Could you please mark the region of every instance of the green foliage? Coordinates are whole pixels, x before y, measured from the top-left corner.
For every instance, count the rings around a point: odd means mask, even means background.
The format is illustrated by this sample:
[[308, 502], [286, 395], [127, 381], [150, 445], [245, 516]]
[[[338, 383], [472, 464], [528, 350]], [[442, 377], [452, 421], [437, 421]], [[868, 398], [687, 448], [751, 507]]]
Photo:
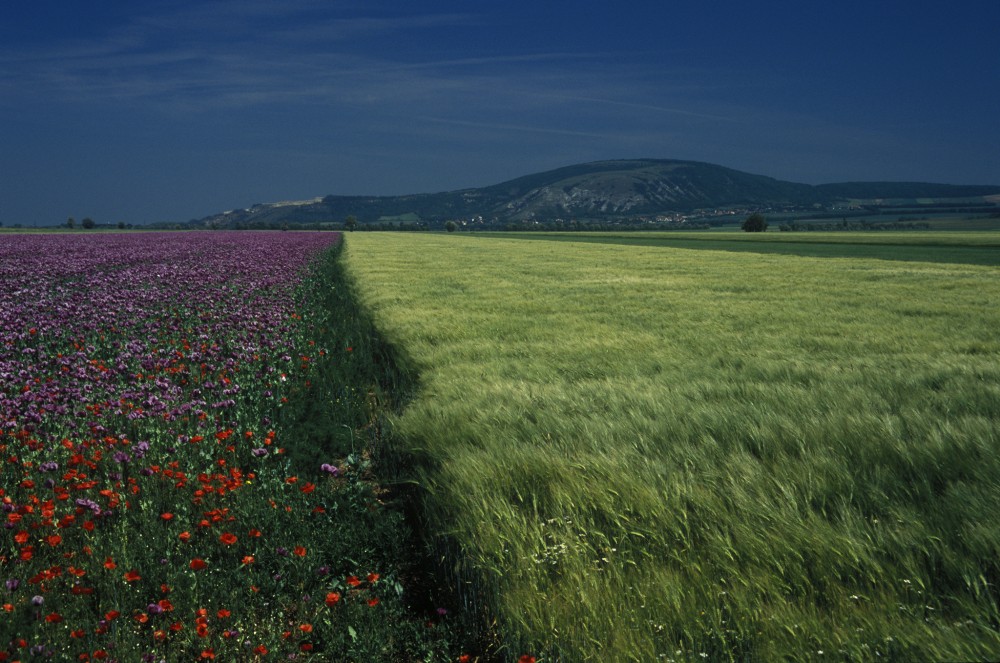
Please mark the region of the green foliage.
[[746, 232], [762, 232], [766, 231], [768, 224], [765, 217], [761, 214], [755, 212], [746, 218], [741, 225], [741, 229]]
[[87, 229], [93, 229], [95, 226], [95, 222], [89, 217], [85, 217], [81, 223], [82, 228]]
[[450, 233], [456, 231], [458, 226], [453, 220], [449, 220], [445, 225], [446, 231]]
[[[1000, 298], [997, 268], [971, 265], [712, 252], [713, 242], [689, 243], [687, 251], [666, 247], [405, 235], [356, 236], [346, 245], [347, 264], [379, 326], [416, 369], [417, 391], [406, 409], [391, 421], [398, 440], [418, 458], [428, 529], [469, 601], [496, 616], [507, 651], [541, 651], [562, 660], [807, 660], [827, 656], [851, 660], [990, 660], [999, 657], [1000, 530], [993, 524], [1000, 505], [1000, 458], [994, 453], [1000, 414], [1000, 346], [996, 341], [1000, 312], [982, 303]], [[756, 276], [752, 287], [743, 283], [750, 268]]]

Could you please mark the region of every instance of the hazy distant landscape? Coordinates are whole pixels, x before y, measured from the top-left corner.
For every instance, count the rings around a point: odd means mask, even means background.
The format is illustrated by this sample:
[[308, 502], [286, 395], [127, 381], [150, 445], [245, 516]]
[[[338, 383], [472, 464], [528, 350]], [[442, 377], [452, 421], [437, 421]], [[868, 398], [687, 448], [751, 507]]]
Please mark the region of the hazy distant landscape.
[[13, 228], [278, 230], [283, 229], [339, 230], [441, 230], [452, 224], [455, 230], [489, 230], [687, 230], [738, 227], [746, 216], [756, 211], [765, 214], [776, 231], [961, 229], [965, 230], [1000, 228], [1000, 185], [980, 184], [957, 185], [914, 182], [854, 182], [814, 185], [783, 181], [708, 163], [662, 159], [635, 159], [586, 163], [528, 175], [495, 185], [474, 189], [395, 196], [361, 196], [327, 195], [306, 200], [260, 203], [183, 222], [167, 221], [141, 225], [86, 217], [45, 223], [13, 224]]
[[787, 223], [800, 222], [805, 230], [823, 221], [871, 226], [958, 215], [975, 219], [1000, 214], [1000, 185], [952, 185], [898, 182], [857, 182], [814, 186], [782, 181], [711, 164], [687, 161], [643, 159], [587, 163], [529, 175], [485, 188], [389, 197], [342, 196], [330, 195], [310, 201], [258, 204], [190, 222], [189, 227], [212, 228], [276, 228], [284, 226], [340, 227], [349, 216], [365, 227], [408, 229], [440, 229], [450, 220], [467, 229], [566, 229], [607, 226], [642, 228], [715, 227], [737, 223], [751, 211], [762, 210]]

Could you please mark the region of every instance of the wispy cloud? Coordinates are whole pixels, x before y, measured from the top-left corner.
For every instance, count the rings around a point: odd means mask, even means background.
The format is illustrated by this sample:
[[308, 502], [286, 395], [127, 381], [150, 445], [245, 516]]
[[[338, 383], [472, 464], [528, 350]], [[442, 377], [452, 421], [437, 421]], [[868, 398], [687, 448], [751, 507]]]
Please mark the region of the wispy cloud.
[[539, 92], [538, 95], [569, 102], [582, 102], [627, 108], [647, 112], [664, 113], [708, 120], [716, 120], [730, 122], [740, 121], [737, 118], [682, 108], [670, 107], [656, 104], [625, 101], [591, 96], [580, 96]]
[[[239, 123], [242, 111], [275, 110], [290, 118], [309, 118], [315, 128], [350, 132], [356, 135], [406, 137], [400, 144], [466, 141], [467, 145], [493, 144], [501, 137], [520, 135], [526, 140], [581, 146], [612, 145], [645, 151], [684, 130], [733, 123], [736, 109], [709, 103], [700, 94], [712, 81], [685, 70], [639, 65], [618, 53], [561, 50], [524, 52], [514, 49], [396, 48], [399, 42], [434, 44], [436, 38], [479, 27], [486, 19], [473, 13], [383, 13], [358, 5], [347, 11], [318, 0], [291, 0], [279, 4], [262, 0], [220, 1], [161, 6], [133, 11], [127, 20], [88, 40], [54, 41], [16, 49], [0, 43], [0, 108], [32, 100], [55, 106], [136, 111], [172, 125], [211, 117]], [[287, 136], [301, 136], [301, 130], [287, 128]]]
[[[712, 120], [731, 119], [680, 103], [662, 104], [663, 91], [635, 78], [635, 70], [607, 65], [608, 55], [597, 52], [515, 52], [452, 58], [394, 58], [384, 55], [399, 34], [415, 38], [439, 29], [464, 29], [484, 22], [482, 17], [469, 13], [417, 13], [410, 15], [367, 15], [358, 4], [350, 15], [331, 13], [329, 3], [318, 0], [291, 0], [279, 3], [262, 0], [220, 0], [181, 6], [153, 5], [159, 9], [141, 11], [95, 40], [50, 43], [15, 51], [0, 45], [0, 91], [10, 105], [32, 98], [77, 103], [116, 103], [143, 104], [169, 112], [196, 112], [271, 104], [327, 104], [335, 106], [375, 106], [442, 119], [462, 115], [448, 121], [532, 128], [536, 124], [498, 121], [503, 113], [568, 112], [614, 116], [620, 108]], [[586, 129], [574, 133], [591, 135]]]
[[9, 50], [0, 45], [0, 89], [18, 93], [7, 100], [59, 96], [73, 101], [136, 100], [147, 99], [184, 104], [239, 104], [314, 98], [349, 85], [384, 84], [394, 73], [414, 67], [412, 62], [399, 63], [357, 54], [357, 37], [368, 36], [373, 44], [391, 37], [392, 33], [462, 25], [472, 20], [468, 15], [438, 14], [380, 18], [365, 17], [331, 18], [324, 12], [329, 3], [299, 0], [291, 2], [212, 2], [139, 15], [96, 40], [56, 42]]
[[479, 129], [499, 130], [505, 132], [519, 132], [536, 133], [565, 136], [572, 136], [594, 138], [608, 138], [609, 134], [603, 133], [589, 132], [540, 126], [533, 126], [492, 122], [486, 122], [437, 117], [417, 116], [412, 119], [417, 120], [458, 126], [471, 127]]
[[318, 19], [303, 25], [274, 29], [260, 36], [264, 41], [289, 43], [298, 46], [305, 44], [328, 44], [381, 35], [439, 28], [455, 29], [470, 25], [476, 24], [477, 20], [472, 14], [430, 14], [402, 17], [377, 17], [329, 18]]

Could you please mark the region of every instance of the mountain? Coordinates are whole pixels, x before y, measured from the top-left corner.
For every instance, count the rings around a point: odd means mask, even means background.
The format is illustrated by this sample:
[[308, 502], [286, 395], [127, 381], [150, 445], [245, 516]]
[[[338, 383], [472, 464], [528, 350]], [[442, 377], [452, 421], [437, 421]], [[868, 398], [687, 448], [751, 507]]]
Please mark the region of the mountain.
[[641, 159], [592, 162], [533, 174], [491, 186], [438, 193], [380, 197], [331, 195], [309, 201], [259, 204], [194, 221], [198, 226], [223, 227], [342, 222], [350, 215], [362, 223], [382, 221], [420, 221], [439, 226], [447, 220], [479, 218], [496, 223], [554, 219], [613, 220], [731, 207], [750, 208], [823, 208], [851, 201], [897, 201], [915, 203], [922, 199], [945, 199], [983, 205], [985, 197], [1000, 194], [1000, 186], [979, 186], [894, 182], [853, 182], [834, 184], [812, 185], [789, 182], [706, 163], [677, 160]]

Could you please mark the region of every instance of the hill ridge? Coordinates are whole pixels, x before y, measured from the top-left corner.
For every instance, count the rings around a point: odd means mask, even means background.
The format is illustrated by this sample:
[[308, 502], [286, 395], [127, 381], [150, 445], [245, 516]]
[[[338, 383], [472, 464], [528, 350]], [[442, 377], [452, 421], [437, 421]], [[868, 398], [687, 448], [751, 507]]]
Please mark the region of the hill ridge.
[[823, 209], [853, 201], [942, 199], [955, 200], [962, 199], [978, 204], [991, 204], [985, 197], [1000, 194], [1000, 185], [959, 185], [913, 182], [848, 182], [814, 185], [791, 182], [700, 161], [644, 158], [586, 162], [526, 175], [492, 185], [450, 191], [392, 196], [329, 195], [309, 201], [259, 204], [192, 221], [197, 226], [222, 227], [285, 224], [341, 223], [351, 215], [362, 223], [393, 220], [439, 226], [452, 219], [481, 219], [492, 224], [562, 219], [576, 219], [608, 221], [683, 213], [701, 209], [782, 207]]

